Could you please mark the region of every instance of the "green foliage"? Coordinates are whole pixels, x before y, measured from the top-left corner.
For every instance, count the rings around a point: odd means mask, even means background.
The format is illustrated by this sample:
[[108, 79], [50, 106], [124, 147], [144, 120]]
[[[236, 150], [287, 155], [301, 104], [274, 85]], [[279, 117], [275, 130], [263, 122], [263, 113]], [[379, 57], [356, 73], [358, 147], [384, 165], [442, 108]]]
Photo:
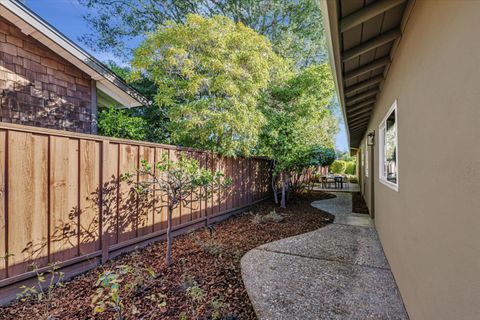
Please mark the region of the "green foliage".
[[335, 151], [333, 148], [325, 147], [320, 147], [319, 154], [319, 165], [323, 167], [330, 166], [335, 160], [336, 156]]
[[[140, 195], [145, 196], [149, 194], [159, 194], [163, 196], [161, 202], [167, 210], [167, 251], [165, 261], [166, 265], [170, 266], [172, 262], [172, 218], [173, 210], [181, 204], [185, 207], [189, 207], [201, 200], [205, 200], [212, 194], [213, 188], [225, 188], [229, 187], [232, 181], [230, 177], [226, 177], [219, 171], [213, 172], [207, 169], [201, 168], [197, 160], [180, 155], [178, 161], [171, 161], [165, 152], [157, 163], [151, 164], [143, 158], [141, 161], [141, 166], [137, 170], [138, 175], [142, 178], [140, 182], [134, 182], [134, 177], [132, 173], [124, 173], [121, 178], [130, 184], [134, 184], [133, 189]], [[162, 209], [161, 204], [156, 209]]]
[[123, 320], [124, 308], [123, 300], [125, 295], [132, 289], [132, 285], [128, 283], [125, 283], [124, 278], [127, 274], [131, 272], [131, 268], [127, 266], [118, 266], [116, 272], [108, 270], [100, 274], [96, 284], [97, 289], [95, 294], [92, 298], [91, 302], [94, 309], [94, 314], [102, 313], [111, 308], [115, 311], [116, 317], [117, 320]]
[[354, 175], [350, 175], [349, 177], [348, 175], [349, 182], [352, 183], [358, 183], [359, 181], [358, 182], [358, 177]]
[[261, 34], [266, 36], [272, 41], [276, 52], [296, 62], [301, 67], [321, 62], [326, 58], [325, 39], [319, 0], [301, 0], [297, 1], [285, 0], [187, 0], [155, 0], [143, 1], [121, 0], [112, 1], [108, 0], [80, 0], [80, 2], [92, 10], [85, 18], [92, 31], [80, 39], [96, 51], [113, 51], [118, 56], [122, 57], [129, 56], [131, 52], [125, 45], [132, 38], [137, 39], [143, 37], [145, 33], [152, 32], [158, 25], [162, 25], [169, 20], [179, 23], [184, 22], [188, 14], [200, 14], [206, 17], [221, 15], [231, 18], [234, 22], [241, 22]]
[[206, 298], [206, 294], [204, 290], [194, 281], [192, 285], [187, 288], [186, 293], [187, 298], [190, 300], [191, 310], [193, 319], [198, 319], [199, 311], [200, 313], [200, 308], [205, 300]]
[[257, 108], [257, 102], [262, 90], [266, 88], [272, 76], [285, 64], [272, 50], [268, 40], [242, 24], [236, 24], [227, 18], [219, 16], [207, 19], [197, 15], [188, 15], [184, 24], [169, 22], [164, 26], [160, 27], [145, 40], [136, 51], [132, 62], [136, 77], [147, 76], [159, 87], [155, 99], [156, 103], [165, 109], [170, 120], [168, 127], [174, 143], [211, 150], [226, 155], [249, 154], [256, 145], [258, 134], [264, 121], [261, 113]]
[[[195, 159], [180, 155], [177, 161], [169, 160], [167, 153], [164, 153], [159, 161], [153, 165], [144, 159], [141, 160], [141, 166], [138, 170], [139, 175], [146, 178], [144, 181], [138, 182], [135, 188], [138, 193], [152, 192], [155, 190], [164, 195], [168, 201], [168, 207], [172, 209], [177, 207], [181, 204], [187, 206], [194, 202], [208, 198], [212, 191], [210, 187], [224, 187], [229, 186], [231, 182], [231, 178], [225, 178], [223, 174], [219, 171], [213, 172], [210, 170], [200, 167], [199, 162]], [[127, 172], [122, 178], [130, 182], [133, 176]], [[188, 190], [191, 192], [184, 192]]]
[[355, 175], [356, 173], [356, 162], [352, 161], [348, 161], [350, 162], [346, 162], [346, 165], [345, 174], [351, 175]]
[[129, 115], [130, 111], [111, 107], [100, 111], [98, 115], [98, 131], [100, 135], [136, 140], [145, 140], [146, 134], [146, 121], [142, 118]]
[[260, 153], [271, 157], [275, 162], [275, 173], [292, 170], [300, 170], [305, 167], [317, 164], [320, 159], [321, 146], [333, 146], [333, 136], [337, 131], [335, 118], [327, 107], [333, 93], [333, 82], [329, 67], [325, 64], [306, 68], [286, 81], [275, 86], [263, 97], [263, 111], [268, 121], [262, 132], [261, 137]]
[[220, 258], [224, 251], [224, 247], [213, 238], [207, 240], [203, 240], [197, 235], [195, 235], [193, 239], [194, 243], [201, 248], [204, 252], [209, 254], [216, 258]]
[[[136, 262], [134, 266], [128, 265], [123, 265], [117, 266], [115, 270], [104, 270], [99, 276], [95, 285], [97, 289], [91, 300], [91, 304], [93, 308], [93, 314], [103, 313], [109, 310], [113, 310], [118, 320], [124, 319], [125, 311], [124, 301], [143, 291], [152, 284], [156, 274], [152, 268], [144, 266], [142, 262]], [[154, 294], [146, 298], [156, 303], [160, 308], [164, 308], [166, 304], [164, 297], [158, 297]], [[131, 313], [135, 313], [136, 308], [133, 304]]]
[[[168, 123], [168, 118], [164, 109], [157, 104], [154, 98], [158, 89], [155, 83], [146, 77], [141, 77], [132, 81], [132, 70], [128, 67], [123, 67], [112, 61], [108, 61], [108, 66], [118, 75], [124, 79], [129, 80], [129, 84], [148, 99], [151, 103], [150, 105], [129, 109], [125, 112], [126, 116], [135, 118], [136, 119], [141, 118], [143, 123], [140, 123], [141, 127], [137, 130], [142, 130], [143, 140], [160, 143], [170, 143], [169, 134], [166, 124]], [[124, 120], [123, 118], [117, 120]]]
[[339, 174], [344, 174], [346, 169], [346, 162], [342, 160], [335, 160], [330, 166], [330, 170], [332, 173]]
[[[54, 289], [64, 286], [62, 282], [65, 274], [59, 270], [60, 268], [57, 263], [51, 263], [45, 272], [40, 272], [36, 264], [31, 264], [36, 277], [36, 283], [32, 286], [21, 285], [20, 289], [23, 290], [17, 295], [17, 299], [23, 302], [29, 300], [38, 303], [42, 302], [43, 310], [39, 311], [44, 319], [50, 319], [51, 317], [49, 309], [52, 303]], [[3, 258], [5, 259], [14, 254], [7, 254]], [[39, 316], [39, 313], [34, 316]]]
[[212, 308], [211, 315], [211, 319], [214, 320], [221, 320], [223, 316], [224, 310], [226, 310], [229, 308], [229, 304], [224, 302], [224, 300], [220, 297], [214, 299], [210, 302], [211, 310]]
[[[285, 81], [278, 81], [263, 97], [261, 106], [267, 122], [262, 131], [260, 142], [259, 153], [274, 159], [274, 176], [282, 176], [284, 188], [290, 183], [289, 178], [294, 175], [298, 178], [306, 168], [318, 165], [327, 149], [333, 146], [334, 137], [338, 129], [336, 119], [328, 107], [334, 91], [333, 81], [329, 65], [323, 64], [308, 67], [297, 73], [292, 75]], [[302, 179], [294, 179], [298, 183], [300, 188]], [[282, 192], [282, 206], [284, 206], [284, 197]]]

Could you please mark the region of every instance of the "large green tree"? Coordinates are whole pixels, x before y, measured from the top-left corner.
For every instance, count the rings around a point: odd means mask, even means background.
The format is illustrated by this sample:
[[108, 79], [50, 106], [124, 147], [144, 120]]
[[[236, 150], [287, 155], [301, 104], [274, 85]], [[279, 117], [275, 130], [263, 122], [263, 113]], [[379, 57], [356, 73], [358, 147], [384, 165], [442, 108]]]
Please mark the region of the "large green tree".
[[282, 195], [281, 206], [285, 208], [285, 193], [288, 188], [293, 174], [300, 174], [305, 168], [318, 164], [321, 160], [321, 152], [322, 148], [333, 146], [334, 136], [338, 130], [336, 118], [328, 107], [334, 92], [333, 82], [330, 67], [326, 64], [309, 66], [294, 75], [289, 79], [274, 86], [264, 96], [262, 104], [263, 112], [268, 122], [263, 128], [261, 135], [259, 153], [270, 157], [274, 160], [273, 184], [275, 197], [277, 193], [275, 187], [278, 179], [282, 180]]
[[241, 22], [270, 39], [277, 53], [293, 60], [299, 68], [314, 63], [319, 63], [325, 59], [325, 40], [320, 7], [320, 1], [316, 0], [114, 0], [80, 0], [80, 2], [90, 9], [90, 13], [85, 18], [93, 32], [83, 35], [81, 40], [95, 50], [104, 51], [113, 51], [117, 56], [128, 57], [131, 52], [126, 44], [139, 38], [143, 38], [145, 34], [154, 30], [158, 26], [170, 20], [179, 23], [184, 22], [188, 14], [197, 14], [207, 17], [222, 15], [230, 18], [236, 22]]
[[169, 121], [167, 125], [173, 143], [187, 146], [203, 148], [227, 155], [249, 155], [256, 146], [259, 133], [264, 123], [264, 118], [258, 107], [258, 99], [272, 80], [280, 77], [288, 66], [284, 60], [274, 53], [268, 39], [242, 24], [221, 16], [206, 18], [196, 15], [188, 15], [184, 23], [169, 22], [161, 26], [154, 32], [136, 49], [132, 63], [135, 79], [146, 77], [155, 83], [158, 89], [155, 98], [156, 104], [166, 111]]

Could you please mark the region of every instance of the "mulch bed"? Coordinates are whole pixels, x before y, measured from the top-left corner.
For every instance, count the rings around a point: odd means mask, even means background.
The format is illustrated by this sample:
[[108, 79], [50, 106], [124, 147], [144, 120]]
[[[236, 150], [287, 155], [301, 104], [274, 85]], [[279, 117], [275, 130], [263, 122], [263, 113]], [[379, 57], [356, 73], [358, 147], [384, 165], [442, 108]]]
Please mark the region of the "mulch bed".
[[352, 194], [352, 212], [357, 213], [369, 214], [369, 210], [363, 197], [360, 192], [356, 192]]
[[[333, 221], [333, 216], [310, 206], [311, 202], [318, 199], [335, 197], [330, 194], [315, 191], [308, 195], [304, 195], [296, 201], [289, 203], [287, 209], [280, 209], [271, 202], [266, 202], [256, 205], [250, 212], [234, 217], [215, 225], [212, 234], [208, 229], [199, 230], [175, 239], [173, 245], [173, 255], [174, 263], [170, 269], [164, 265], [165, 243], [160, 242], [112, 260], [104, 265], [76, 278], [53, 291], [50, 308], [45, 302], [16, 302], [8, 306], [0, 308], [0, 319], [47, 319], [48, 315], [53, 319], [117, 319], [110, 307], [103, 313], [93, 314], [92, 297], [97, 289], [95, 283], [103, 270], [118, 270], [118, 266], [131, 266], [136, 272], [127, 274], [121, 285], [128, 283], [136, 283], [136, 289], [123, 294], [124, 319], [256, 319], [253, 309], [242, 282], [240, 266], [240, 259], [248, 251], [262, 244], [283, 238], [315, 230], [324, 226]], [[259, 214], [264, 216], [274, 210], [283, 217], [283, 221], [277, 222], [271, 220], [258, 223]], [[145, 277], [144, 268], [151, 268], [156, 272], [155, 277]]]

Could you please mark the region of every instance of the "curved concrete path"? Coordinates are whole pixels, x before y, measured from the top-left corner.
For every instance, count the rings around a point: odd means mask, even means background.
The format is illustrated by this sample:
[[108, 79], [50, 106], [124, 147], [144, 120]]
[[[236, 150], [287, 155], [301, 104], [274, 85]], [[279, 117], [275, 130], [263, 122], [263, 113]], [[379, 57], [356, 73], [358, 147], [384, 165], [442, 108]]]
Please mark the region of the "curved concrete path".
[[351, 214], [351, 194], [338, 192], [336, 198], [312, 202], [313, 206], [336, 215], [335, 223], [315, 231], [266, 244], [250, 251], [241, 259], [242, 276], [251, 301], [259, 319], [263, 320], [324, 319], [346, 320], [385, 319], [399, 320], [408, 319], [403, 303], [385, 257], [376, 232], [368, 215]]

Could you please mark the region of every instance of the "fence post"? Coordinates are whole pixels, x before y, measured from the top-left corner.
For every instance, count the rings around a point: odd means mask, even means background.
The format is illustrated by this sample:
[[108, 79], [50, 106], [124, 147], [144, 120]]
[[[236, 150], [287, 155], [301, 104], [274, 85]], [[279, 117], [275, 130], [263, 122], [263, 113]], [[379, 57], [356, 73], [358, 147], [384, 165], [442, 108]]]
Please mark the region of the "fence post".
[[[104, 216], [107, 210], [104, 197], [104, 190], [105, 184], [108, 180], [108, 173], [107, 169], [108, 165], [108, 154], [109, 140], [103, 140], [101, 147], [101, 166], [100, 164], [101, 171], [100, 180], [101, 178], [100, 193], [100, 224], [101, 240], [102, 256], [101, 260], [102, 264], [106, 262], [109, 258], [109, 227]], [[117, 179], [121, 179], [118, 176]]]

